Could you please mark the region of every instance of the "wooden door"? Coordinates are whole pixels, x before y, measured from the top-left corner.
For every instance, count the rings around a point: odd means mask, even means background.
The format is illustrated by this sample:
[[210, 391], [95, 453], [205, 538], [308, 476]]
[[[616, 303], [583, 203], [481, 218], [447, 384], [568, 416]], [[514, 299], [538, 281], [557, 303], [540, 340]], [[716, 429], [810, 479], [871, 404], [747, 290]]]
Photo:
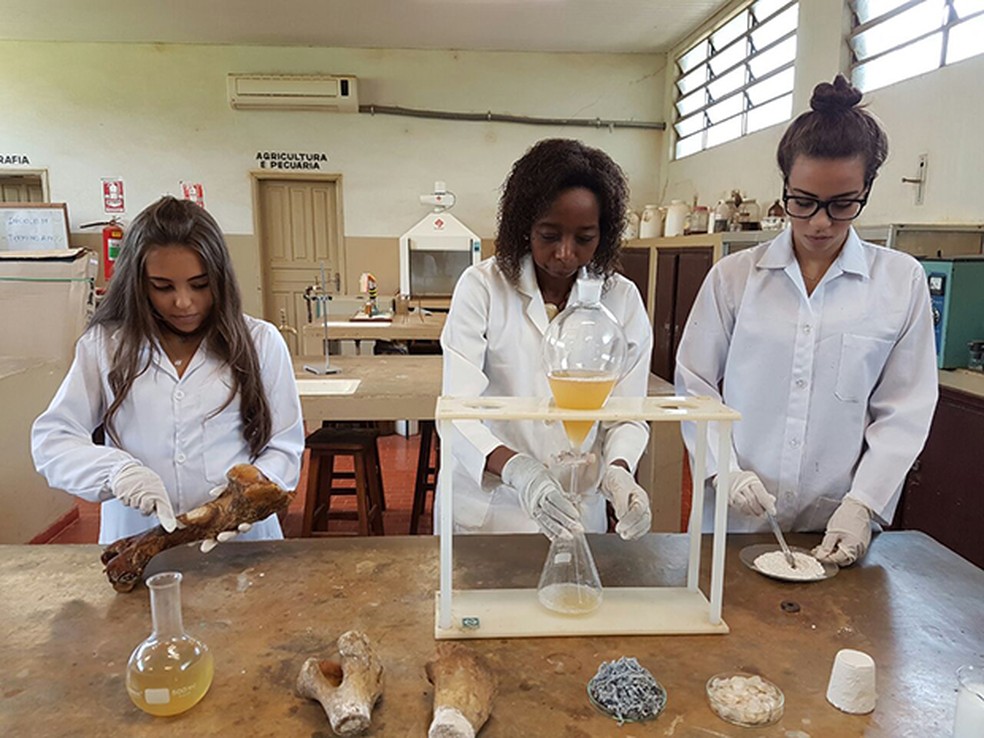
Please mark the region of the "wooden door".
[[46, 202], [45, 197], [42, 176], [38, 174], [24, 174], [0, 172], [0, 202], [9, 203], [41, 203]]
[[307, 288], [320, 282], [323, 268], [329, 293], [338, 294], [344, 291], [340, 175], [329, 175], [318, 178], [271, 177], [253, 173], [261, 263], [264, 318], [278, 326], [282, 324], [282, 315], [286, 316], [286, 324], [298, 331], [297, 335], [285, 330], [284, 334], [293, 355], [299, 355], [301, 345], [299, 336], [308, 318], [308, 306], [303, 297]]

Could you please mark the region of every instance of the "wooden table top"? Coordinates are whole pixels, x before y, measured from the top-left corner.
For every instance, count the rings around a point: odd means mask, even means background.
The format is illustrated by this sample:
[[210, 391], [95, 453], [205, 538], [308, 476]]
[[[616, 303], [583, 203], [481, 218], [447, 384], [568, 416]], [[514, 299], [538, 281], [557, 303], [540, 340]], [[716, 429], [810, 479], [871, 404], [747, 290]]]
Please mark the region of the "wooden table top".
[[[330, 364], [341, 371], [328, 378], [359, 379], [360, 383], [355, 393], [350, 395], [305, 395], [300, 387], [303, 416], [311, 428], [323, 420], [351, 421], [356, 420], [410, 420], [433, 419], [436, 401], [442, 390], [442, 357], [438, 355], [381, 355], [377, 356], [330, 356]], [[304, 365], [324, 366], [324, 357], [295, 360], [295, 371], [298, 378], [311, 378], [317, 376], [304, 370]]]
[[[438, 355], [379, 355], [375, 356], [330, 356], [330, 364], [341, 371], [329, 378], [359, 379], [360, 383], [355, 393], [348, 395], [305, 395], [301, 386], [301, 400], [303, 416], [310, 425], [325, 420], [412, 420], [433, 419], [436, 401], [442, 391], [443, 358]], [[673, 385], [655, 375], [650, 375], [648, 392], [650, 396], [673, 395]], [[298, 378], [312, 378], [317, 376], [304, 370], [305, 365], [324, 366], [324, 357], [308, 357], [294, 360], [295, 372]]]
[[[984, 654], [984, 572], [919, 532], [892, 532], [878, 535], [865, 562], [821, 583], [789, 584], [767, 579], [739, 563], [739, 549], [766, 537], [733, 534], [728, 542], [724, 608], [730, 635], [477, 640], [465, 644], [485, 657], [501, 682], [492, 715], [480, 737], [648, 735], [790, 737], [947, 736], [955, 707], [955, 668]], [[185, 628], [212, 648], [216, 673], [210, 692], [196, 708], [172, 719], [152, 718], [131, 705], [123, 680], [129, 654], [150, 632], [149, 598], [143, 585], [127, 595], [114, 593], [101, 571], [97, 545], [0, 546], [0, 578], [5, 594], [0, 603], [0, 736], [332, 735], [320, 705], [294, 696], [293, 684], [302, 663], [310, 655], [330, 656], [335, 639], [349, 628], [366, 631], [385, 665], [385, 694], [373, 713], [372, 736], [424, 736], [430, 720], [433, 694], [423, 668], [434, 652], [434, 594], [438, 581], [438, 538], [422, 536], [222, 544], [205, 556], [195, 546], [172, 549], [154, 559], [146, 573], [177, 569], [184, 573], [182, 597]], [[535, 587], [546, 552], [546, 539], [533, 536], [456, 536], [455, 587]], [[601, 661], [636, 656], [668, 690], [668, 706], [654, 724], [621, 728], [589, 706], [584, 688]], [[680, 584], [686, 577], [686, 537], [656, 534], [628, 544], [613, 536], [591, 536], [591, 544], [605, 584]], [[785, 690], [785, 715], [775, 726], [748, 732], [722, 722], [708, 708], [703, 688], [710, 675], [735, 668], [761, 673]], [[879, 703], [870, 716], [847, 716], [826, 703], [824, 694], [834, 654], [843, 647], [869, 652], [877, 664]], [[790, 535], [791, 544], [813, 545], [817, 536]], [[800, 611], [790, 614], [779, 608], [782, 601], [796, 601]]]
[[945, 387], [959, 391], [968, 394], [984, 398], [984, 373], [967, 369], [957, 369], [953, 370], [939, 370], [939, 382], [941, 387]]
[[[418, 340], [439, 340], [448, 313], [432, 313], [425, 315], [413, 313], [406, 315], [394, 315], [391, 321], [350, 320], [329, 320], [327, 324], [328, 336], [329, 340], [378, 340], [395, 341]], [[324, 336], [324, 324], [319, 321], [305, 324], [302, 328], [305, 337], [317, 340]]]

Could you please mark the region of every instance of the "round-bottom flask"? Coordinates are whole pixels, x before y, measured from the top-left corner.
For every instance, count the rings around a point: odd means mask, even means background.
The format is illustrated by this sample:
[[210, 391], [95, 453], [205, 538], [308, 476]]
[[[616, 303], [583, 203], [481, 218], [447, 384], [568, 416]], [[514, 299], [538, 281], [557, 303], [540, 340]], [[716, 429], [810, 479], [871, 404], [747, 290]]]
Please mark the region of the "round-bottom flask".
[[151, 576], [146, 582], [150, 591], [153, 631], [148, 638], [136, 647], [129, 659], [126, 676], [126, 686], [131, 699], [137, 707], [154, 716], [173, 716], [188, 710], [200, 701], [208, 691], [213, 677], [213, 657], [207, 646], [184, 631], [181, 612], [180, 591], [181, 573], [167, 572]]

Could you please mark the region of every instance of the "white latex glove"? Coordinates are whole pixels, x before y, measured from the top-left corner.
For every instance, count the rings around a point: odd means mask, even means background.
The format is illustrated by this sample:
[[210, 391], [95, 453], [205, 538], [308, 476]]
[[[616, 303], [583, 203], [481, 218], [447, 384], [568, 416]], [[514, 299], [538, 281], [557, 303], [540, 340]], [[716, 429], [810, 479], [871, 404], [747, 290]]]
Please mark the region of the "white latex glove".
[[652, 522], [649, 496], [635, 481], [633, 475], [621, 466], [610, 465], [603, 476], [601, 489], [606, 498], [612, 502], [615, 514], [618, 521], [615, 530], [624, 540], [632, 540], [640, 537], [650, 531]]
[[[241, 533], [248, 532], [253, 525], [249, 523], [240, 523], [237, 529], [219, 532], [216, 537], [203, 540], [200, 546], [201, 553], [207, 553], [213, 549], [221, 542], [227, 542], [231, 540]], [[214, 499], [219, 497], [226, 489], [226, 485], [220, 485], [211, 489], [208, 494], [210, 498]]]
[[537, 523], [546, 536], [552, 539], [557, 537], [568, 538], [575, 532], [584, 532], [580, 520], [580, 513], [574, 504], [568, 500], [560, 486], [542, 463], [525, 454], [516, 454], [507, 461], [502, 469], [501, 477], [504, 483], [517, 490], [523, 508]]
[[775, 497], [768, 492], [759, 478], [753, 471], [741, 471], [732, 475], [728, 498], [730, 506], [746, 515], [757, 516], [763, 516], [767, 511], [775, 516], [776, 510]]
[[812, 553], [819, 560], [837, 564], [842, 567], [848, 566], [864, 556], [869, 546], [871, 538], [870, 511], [864, 504], [849, 496], [844, 498], [829, 520], [825, 535], [820, 545], [815, 548]]
[[137, 509], [144, 515], [155, 514], [161, 525], [168, 533], [176, 529], [177, 523], [167, 491], [161, 478], [152, 470], [138, 463], [134, 462], [125, 465], [119, 470], [111, 481], [110, 486], [113, 495], [126, 506]]

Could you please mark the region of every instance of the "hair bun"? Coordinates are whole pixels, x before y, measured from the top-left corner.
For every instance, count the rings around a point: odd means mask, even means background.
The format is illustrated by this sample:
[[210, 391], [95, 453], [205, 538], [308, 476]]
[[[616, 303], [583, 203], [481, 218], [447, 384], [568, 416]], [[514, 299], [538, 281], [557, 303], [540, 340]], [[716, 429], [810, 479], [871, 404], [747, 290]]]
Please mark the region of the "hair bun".
[[810, 103], [811, 108], [818, 113], [834, 114], [849, 110], [857, 105], [862, 100], [862, 93], [850, 84], [842, 74], [838, 74], [833, 83], [820, 83], [814, 88]]

